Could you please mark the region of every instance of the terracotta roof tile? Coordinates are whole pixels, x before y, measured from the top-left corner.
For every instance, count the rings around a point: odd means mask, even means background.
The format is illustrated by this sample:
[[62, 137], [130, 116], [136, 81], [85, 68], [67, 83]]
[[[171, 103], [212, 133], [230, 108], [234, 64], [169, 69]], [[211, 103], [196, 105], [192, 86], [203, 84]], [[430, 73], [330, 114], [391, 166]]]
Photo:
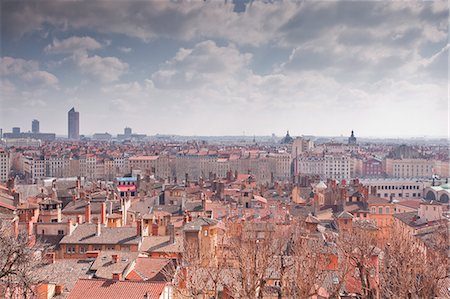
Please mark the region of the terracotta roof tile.
[[138, 299], [142, 299], [147, 294], [149, 299], [156, 299], [160, 298], [166, 284], [165, 282], [126, 281], [108, 280], [86, 279], [79, 279], [73, 289], [69, 294], [68, 299], [112, 299], [117, 298]]

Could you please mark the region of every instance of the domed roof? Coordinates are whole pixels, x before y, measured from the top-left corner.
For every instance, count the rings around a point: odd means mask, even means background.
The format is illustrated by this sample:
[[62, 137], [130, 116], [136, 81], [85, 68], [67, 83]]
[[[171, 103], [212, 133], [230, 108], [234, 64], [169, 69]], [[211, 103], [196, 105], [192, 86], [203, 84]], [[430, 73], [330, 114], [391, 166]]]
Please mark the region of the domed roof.
[[289, 131], [287, 131], [287, 133], [285, 137], [281, 140], [281, 144], [288, 144], [293, 142], [295, 140], [289, 135]]
[[448, 183], [441, 185], [440, 187], [443, 189], [449, 190], [450, 188], [450, 184]]

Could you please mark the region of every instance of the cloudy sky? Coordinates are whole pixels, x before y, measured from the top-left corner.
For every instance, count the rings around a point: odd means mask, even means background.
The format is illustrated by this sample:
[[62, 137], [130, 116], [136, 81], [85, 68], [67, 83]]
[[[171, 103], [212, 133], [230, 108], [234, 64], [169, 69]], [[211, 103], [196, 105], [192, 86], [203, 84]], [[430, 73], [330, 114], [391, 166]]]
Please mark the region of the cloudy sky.
[[135, 131], [148, 134], [165, 133], [188, 135], [255, 135], [284, 134], [288, 128], [292, 135], [348, 135], [353, 128], [358, 136], [448, 136], [448, 1], [402, 2], [261, 1], [245, 2], [212, 0], [200, 1], [15, 1], [1, 0], [0, 127], [9, 132], [13, 126], [20, 126], [23, 131], [31, 130], [31, 119], [40, 119], [41, 131], [67, 134], [67, 112], [73, 105], [80, 114], [80, 130], [83, 135], [99, 132], [119, 133], [127, 125]]

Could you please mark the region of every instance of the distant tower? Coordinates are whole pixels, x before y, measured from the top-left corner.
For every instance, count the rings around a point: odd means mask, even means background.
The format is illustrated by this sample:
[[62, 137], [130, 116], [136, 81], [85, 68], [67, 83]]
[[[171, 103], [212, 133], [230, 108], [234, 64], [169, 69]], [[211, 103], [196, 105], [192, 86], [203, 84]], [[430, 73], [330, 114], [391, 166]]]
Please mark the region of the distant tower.
[[40, 124], [38, 120], [34, 119], [32, 122], [32, 133], [39, 133], [40, 131]]
[[74, 108], [74, 106], [68, 113], [68, 138], [78, 140], [79, 138], [79, 112], [76, 112]]
[[348, 144], [351, 145], [355, 145], [357, 142], [357, 140], [355, 136], [354, 137], [354, 132], [352, 129], [351, 134], [351, 135], [348, 139]]
[[126, 137], [130, 137], [132, 134], [132, 129], [128, 127], [125, 127], [124, 130], [124, 134]]
[[12, 129], [12, 133], [15, 135], [19, 135], [20, 133], [20, 127], [13, 127]]

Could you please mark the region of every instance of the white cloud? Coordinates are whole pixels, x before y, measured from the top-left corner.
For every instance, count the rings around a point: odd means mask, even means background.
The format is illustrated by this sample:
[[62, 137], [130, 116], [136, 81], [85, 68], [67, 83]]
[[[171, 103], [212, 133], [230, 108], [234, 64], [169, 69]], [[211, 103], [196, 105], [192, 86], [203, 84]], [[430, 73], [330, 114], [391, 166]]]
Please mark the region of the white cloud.
[[36, 84], [51, 86], [55, 86], [57, 85], [59, 81], [58, 81], [57, 77], [50, 73], [45, 71], [31, 71], [33, 72], [28, 72], [23, 74], [22, 77], [25, 81]]
[[198, 43], [191, 49], [181, 48], [172, 59], [165, 62], [158, 71], [152, 74], [152, 80], [156, 87], [173, 89], [184, 88], [195, 88], [201, 86], [208, 86], [212, 84], [226, 84], [235, 80], [233, 78], [239, 79], [246, 76], [248, 71], [248, 65], [251, 61], [252, 55], [248, 53], [242, 53], [232, 44], [222, 47], [210, 40], [202, 42]]
[[108, 82], [117, 81], [121, 75], [127, 72], [128, 68], [128, 64], [123, 62], [119, 59], [115, 57], [101, 57], [96, 55], [92, 56], [88, 56], [88, 54], [80, 52], [75, 54], [73, 58], [75, 63], [80, 69], [82, 72], [93, 76], [104, 82]]
[[16, 75], [20, 75], [26, 72], [28, 72], [38, 70], [39, 65], [36, 61], [26, 60], [18, 58], [8, 57], [1, 57], [0, 60], [0, 74], [3, 76]]
[[126, 47], [119, 47], [119, 49], [118, 47], [119, 51], [126, 53], [130, 53], [132, 50], [132, 48]]
[[90, 37], [86, 36], [82, 37], [75, 36], [62, 40], [54, 39], [53, 42], [45, 47], [45, 52], [54, 54], [71, 53], [82, 51], [86, 51], [95, 50], [101, 48], [101, 44], [94, 39]]
[[19, 78], [29, 83], [32, 83], [41, 86], [51, 86], [56, 87], [59, 81], [57, 77], [53, 74], [46, 71], [40, 70], [38, 62], [30, 60], [25, 60], [20, 58], [6, 57], [2, 57], [0, 63], [0, 73], [2, 76], [14, 78], [14, 77]]

